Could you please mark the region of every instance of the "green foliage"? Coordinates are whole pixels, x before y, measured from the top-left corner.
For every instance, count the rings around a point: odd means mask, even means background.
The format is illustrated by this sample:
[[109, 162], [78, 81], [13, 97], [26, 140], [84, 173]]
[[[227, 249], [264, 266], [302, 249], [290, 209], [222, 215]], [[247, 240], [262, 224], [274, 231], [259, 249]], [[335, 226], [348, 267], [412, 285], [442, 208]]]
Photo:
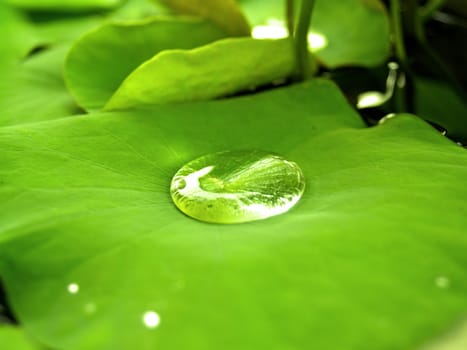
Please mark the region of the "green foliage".
[[[253, 28], [271, 18], [285, 20], [283, 1], [245, 0], [238, 2], [203, 1], [206, 7], [187, 10], [170, 0], [172, 12], [141, 0], [8, 1], [0, 6], [0, 31], [9, 33], [0, 44], [0, 275], [10, 309], [20, 326], [0, 326], [0, 348], [18, 350], [41, 347], [66, 350], [189, 349], [347, 349], [351, 350], [448, 349], [463, 344], [467, 303], [467, 213], [466, 202], [467, 155], [464, 150], [416, 116], [402, 113], [369, 128], [331, 80], [322, 78], [291, 84], [297, 65], [290, 39], [266, 40], [226, 37], [246, 34], [247, 26], [240, 9], [244, 10]], [[207, 224], [189, 218], [176, 208], [170, 196], [171, 178], [182, 165], [207, 153], [251, 149], [276, 153], [300, 165], [307, 183], [302, 199], [289, 212], [264, 220], [238, 225]], [[388, 16], [382, 2], [374, 0], [317, 0], [310, 28], [326, 38], [326, 45], [313, 53], [323, 69], [348, 66], [372, 67], [384, 63], [390, 53]], [[453, 128], [452, 135], [466, 136], [465, 123], [456, 116], [465, 112], [465, 103], [442, 83], [417, 78], [416, 101], [422, 117]], [[143, 317], [150, 311], [159, 314], [160, 322], [151, 324]], [[178, 16], [189, 12], [205, 18]]]
[[[0, 119], [0, 126], [20, 124], [53, 119], [76, 113], [79, 111], [65, 85], [62, 75], [62, 63], [68, 48], [67, 46], [61, 47], [60, 46], [43, 53], [43, 54], [33, 57], [14, 69], [5, 70], [0, 81], [0, 110], [2, 111]], [[43, 103], [46, 97], [47, 102]]]
[[[325, 40], [325, 46], [315, 51], [316, 57], [325, 65], [332, 68], [348, 65], [374, 66], [383, 62], [389, 54], [389, 23], [385, 9], [379, 1], [371, 0], [322, 0], [315, 3], [313, 14], [311, 31], [323, 36]], [[251, 24], [255, 26], [268, 24], [268, 21], [281, 20], [285, 22], [284, 13], [284, 5], [282, 1], [259, 0], [240, 0]]]
[[31, 47], [35, 45], [37, 41], [37, 37], [33, 30], [32, 26], [28, 23], [25, 17], [19, 12], [0, 3], [0, 28], [3, 33], [8, 33], [0, 42], [0, 72], [4, 71], [6, 67], [5, 66], [17, 61], [20, 58], [27, 54]]
[[[105, 107], [106, 111], [150, 105], [211, 99], [243, 91], [275, 81], [285, 79], [291, 75], [294, 69], [295, 61], [291, 44], [289, 40], [257, 40], [250, 38], [227, 39], [205, 46], [191, 50], [167, 50], [146, 62], [129, 75], [109, 101]], [[276, 55], [277, 51], [283, 54]]]
[[[139, 349], [161, 348], [279, 348], [278, 344], [301, 348], [311, 343], [322, 347], [359, 349], [412, 348], [462, 314], [467, 289], [465, 215], [463, 182], [467, 176], [467, 154], [413, 116], [401, 116], [372, 129], [366, 129], [332, 84], [318, 81], [251, 97], [176, 106], [162, 106], [145, 111], [96, 115], [1, 129], [0, 134], [2, 188], [0, 266], [13, 305], [20, 318], [39, 339], [60, 348], [126, 348], [137, 345]], [[307, 179], [307, 189], [301, 202], [288, 214], [252, 224], [221, 227], [197, 222], [182, 215], [172, 204], [168, 191], [170, 179], [179, 166], [198, 156], [227, 149], [262, 149], [278, 153], [300, 164]], [[143, 312], [156, 309], [162, 320], [160, 328], [151, 332], [140, 323]], [[78, 282], [81, 291], [75, 296], [66, 292], [68, 283]], [[442, 289], [435, 284], [438, 277], [447, 277], [453, 287]], [[349, 330], [335, 338], [334, 326]], [[95, 313], [86, 313], [89, 303], [95, 304]]]
[[88, 110], [99, 109], [105, 105], [108, 100], [126, 77], [141, 64], [162, 50], [175, 49], [190, 49], [224, 37], [225, 33], [209, 22], [196, 19], [180, 19], [160, 18], [156, 17], [138, 21], [107, 23], [84, 36], [74, 44], [65, 62], [65, 78], [71, 91], [80, 105]]
[[0, 344], [8, 347], [5, 349], [18, 350], [38, 350], [41, 349], [37, 347], [31, 342], [20, 328], [12, 326], [2, 325], [0, 323]]
[[233, 36], [250, 36], [250, 28], [241, 10], [235, 0], [156, 0], [166, 5], [176, 13], [190, 15], [197, 15], [203, 18], [209, 19], [225, 30]]

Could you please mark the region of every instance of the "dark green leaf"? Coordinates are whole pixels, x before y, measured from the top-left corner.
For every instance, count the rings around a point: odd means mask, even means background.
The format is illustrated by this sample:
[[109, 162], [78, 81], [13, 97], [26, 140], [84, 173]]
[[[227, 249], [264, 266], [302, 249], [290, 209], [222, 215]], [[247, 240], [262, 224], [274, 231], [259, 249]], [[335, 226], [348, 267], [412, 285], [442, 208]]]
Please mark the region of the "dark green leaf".
[[467, 143], [467, 102], [463, 100], [445, 83], [428, 79], [417, 78], [415, 82], [416, 102], [417, 113], [423, 118], [436, 123], [447, 129], [448, 136], [456, 138], [463, 142]]

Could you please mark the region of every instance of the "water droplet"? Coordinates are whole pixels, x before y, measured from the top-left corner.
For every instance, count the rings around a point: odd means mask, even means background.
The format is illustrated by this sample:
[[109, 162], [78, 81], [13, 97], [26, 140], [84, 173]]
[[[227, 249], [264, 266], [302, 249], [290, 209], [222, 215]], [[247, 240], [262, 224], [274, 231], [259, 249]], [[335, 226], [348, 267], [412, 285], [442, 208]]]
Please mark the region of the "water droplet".
[[86, 304], [85, 304], [84, 308], [84, 312], [89, 315], [93, 314], [95, 313], [97, 309], [97, 305], [94, 303], [90, 302]]
[[76, 283], [70, 283], [67, 287], [68, 292], [71, 294], [77, 294], [79, 291], [79, 285]]
[[448, 277], [444, 276], [439, 276], [435, 278], [435, 283], [438, 288], [444, 289], [449, 287], [450, 285], [450, 280]]
[[147, 328], [151, 328], [152, 329], [158, 327], [160, 323], [160, 317], [157, 312], [152, 311], [148, 311], [143, 314], [143, 323]]
[[305, 182], [303, 174], [298, 165], [277, 155], [261, 151], [226, 151], [203, 156], [192, 161], [183, 166], [173, 177], [171, 187], [171, 196], [176, 206], [185, 214], [201, 221], [216, 223], [239, 223], [263, 219], [284, 213], [291, 209], [298, 201], [304, 192]]

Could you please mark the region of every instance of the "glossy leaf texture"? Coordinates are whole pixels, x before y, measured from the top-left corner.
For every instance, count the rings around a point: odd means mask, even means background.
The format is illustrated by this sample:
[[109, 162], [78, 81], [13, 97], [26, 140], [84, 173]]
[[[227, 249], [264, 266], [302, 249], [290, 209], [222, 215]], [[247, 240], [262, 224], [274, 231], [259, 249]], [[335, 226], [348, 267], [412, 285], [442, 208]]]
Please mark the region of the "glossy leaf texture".
[[106, 111], [159, 104], [204, 100], [225, 96], [288, 78], [292, 73], [295, 67], [295, 61], [292, 43], [288, 39], [276, 40], [260, 40], [249, 38], [232, 38], [219, 41], [191, 50], [167, 50], [157, 55], [152, 59], [146, 62], [129, 75], [111, 98], [105, 107]]
[[[324, 1], [316, 1], [313, 12], [310, 31], [309, 42], [316, 56], [322, 64], [330, 68], [350, 65], [373, 66], [379, 65], [388, 57], [390, 48], [389, 21], [385, 8], [380, 0], [328, 0]], [[274, 37], [286, 35], [285, 4], [281, 1], [257, 0], [242, 0], [240, 3], [253, 27], [253, 35], [257, 34], [262, 37]]]
[[153, 0], [163, 4], [174, 11], [175, 13], [187, 15], [193, 15], [208, 19], [215, 23], [233, 36], [250, 36], [250, 27], [244, 15], [238, 6], [236, 0]]
[[[466, 199], [467, 153], [418, 118], [408, 115], [398, 116], [377, 127], [366, 128], [332, 83], [317, 79], [311, 82], [254, 95], [216, 101], [159, 106], [139, 111], [105, 113], [0, 129], [0, 270], [12, 307], [19, 319], [31, 333], [49, 347], [69, 349], [278, 349], [415, 349], [448, 331], [467, 312]], [[226, 226], [201, 223], [185, 216], [174, 207], [169, 195], [170, 178], [182, 165], [202, 155], [222, 150], [258, 149], [280, 154], [301, 166], [307, 182], [305, 194], [295, 208], [283, 215], [252, 223]], [[160, 315], [160, 325], [148, 328], [147, 315]]]
[[80, 106], [88, 110], [101, 109], [126, 77], [129, 74], [141, 64], [162, 50], [175, 49], [188, 49], [203, 45], [226, 36], [224, 32], [211, 23], [198, 19], [153, 17], [142, 20], [134, 21], [121, 21], [105, 24], [84, 36], [74, 44], [65, 62], [65, 77], [69, 88]]

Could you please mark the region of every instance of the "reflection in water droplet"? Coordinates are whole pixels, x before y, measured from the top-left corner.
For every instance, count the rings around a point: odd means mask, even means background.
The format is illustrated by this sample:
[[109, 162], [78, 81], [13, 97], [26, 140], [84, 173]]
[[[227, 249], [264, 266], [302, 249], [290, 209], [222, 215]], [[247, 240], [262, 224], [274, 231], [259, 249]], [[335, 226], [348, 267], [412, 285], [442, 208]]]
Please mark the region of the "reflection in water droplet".
[[76, 283], [72, 283], [67, 286], [67, 289], [70, 294], [77, 294], [79, 291], [79, 285]]
[[435, 283], [438, 288], [444, 289], [449, 287], [450, 285], [450, 280], [448, 277], [444, 276], [439, 276], [435, 278]]
[[195, 159], [179, 169], [172, 180], [171, 189], [172, 198], [175, 204], [181, 211], [189, 216], [202, 221], [214, 223], [239, 223], [263, 219], [287, 212], [298, 202], [304, 192], [305, 184], [303, 173], [296, 163], [287, 160], [277, 155], [259, 151], [229, 151], [211, 154]]
[[152, 329], [158, 327], [160, 323], [160, 317], [157, 312], [152, 311], [148, 311], [144, 313], [143, 318], [143, 322], [146, 327]]

